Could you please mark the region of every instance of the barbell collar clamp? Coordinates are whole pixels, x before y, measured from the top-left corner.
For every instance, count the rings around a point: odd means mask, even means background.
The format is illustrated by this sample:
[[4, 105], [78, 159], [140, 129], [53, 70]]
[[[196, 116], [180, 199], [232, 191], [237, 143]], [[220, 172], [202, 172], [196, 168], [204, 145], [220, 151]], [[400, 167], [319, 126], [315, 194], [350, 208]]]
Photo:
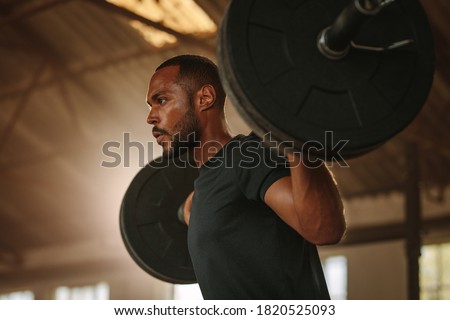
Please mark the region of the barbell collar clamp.
[[333, 23], [333, 24], [322, 30], [319, 34], [317, 42], [317, 47], [322, 54], [329, 59], [336, 60], [343, 59], [348, 53], [351, 46], [351, 42], [359, 31], [364, 23], [373, 16], [379, 13], [382, 8], [386, 3], [382, 0], [353, 0], [348, 6], [344, 8]]
[[381, 0], [354, 0], [354, 5], [357, 10], [361, 13], [368, 16], [372, 16], [378, 14], [382, 8], [382, 7], [386, 5], [385, 1]]
[[350, 49], [350, 45], [348, 45], [342, 50], [337, 50], [331, 49], [327, 42], [327, 33], [331, 26], [329, 26], [321, 31], [318, 37], [317, 44], [319, 50], [323, 55], [329, 59], [334, 60], [339, 60], [344, 58], [348, 53]]

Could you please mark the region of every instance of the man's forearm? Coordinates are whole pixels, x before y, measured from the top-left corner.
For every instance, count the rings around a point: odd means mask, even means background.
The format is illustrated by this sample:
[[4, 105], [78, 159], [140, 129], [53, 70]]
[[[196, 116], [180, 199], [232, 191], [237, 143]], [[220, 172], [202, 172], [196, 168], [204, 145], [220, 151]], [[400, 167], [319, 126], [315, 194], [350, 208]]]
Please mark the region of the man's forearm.
[[291, 174], [292, 190], [295, 209], [301, 234], [311, 242], [319, 245], [332, 244], [339, 242], [345, 232], [346, 226], [342, 201], [333, 176], [324, 163], [311, 165], [306, 164], [301, 157], [290, 155], [288, 157], [291, 167]]

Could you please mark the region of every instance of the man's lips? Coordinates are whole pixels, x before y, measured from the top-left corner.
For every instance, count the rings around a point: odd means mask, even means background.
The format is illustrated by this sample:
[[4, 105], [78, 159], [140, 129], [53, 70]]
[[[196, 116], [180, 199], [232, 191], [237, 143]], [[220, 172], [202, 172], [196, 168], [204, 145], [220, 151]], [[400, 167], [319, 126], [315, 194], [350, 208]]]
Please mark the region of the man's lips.
[[152, 133], [158, 144], [160, 144], [164, 136], [168, 134], [165, 131], [157, 129], [153, 129]]

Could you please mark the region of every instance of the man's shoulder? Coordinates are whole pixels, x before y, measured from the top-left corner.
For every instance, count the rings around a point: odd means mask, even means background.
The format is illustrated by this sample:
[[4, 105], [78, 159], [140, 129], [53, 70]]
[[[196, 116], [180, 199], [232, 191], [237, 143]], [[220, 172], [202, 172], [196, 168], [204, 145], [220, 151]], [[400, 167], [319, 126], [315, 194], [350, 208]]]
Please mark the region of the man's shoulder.
[[280, 155], [277, 148], [266, 143], [267, 142], [253, 133], [246, 135], [239, 135], [233, 138], [233, 141], [229, 145], [226, 151], [226, 156], [232, 156], [234, 162], [238, 161], [241, 167], [247, 167], [242, 165], [242, 163], [251, 164], [252, 168], [256, 164], [254, 163], [263, 164], [272, 168], [277, 167], [281, 164], [285, 167], [287, 162], [286, 158]]
[[238, 134], [238, 135], [234, 137], [229, 145], [231, 150], [232, 149], [236, 149], [237, 148], [242, 150], [243, 149], [248, 149], [249, 147], [253, 148], [258, 147], [264, 147], [264, 145], [262, 139], [252, 132], [246, 135], [242, 134]]

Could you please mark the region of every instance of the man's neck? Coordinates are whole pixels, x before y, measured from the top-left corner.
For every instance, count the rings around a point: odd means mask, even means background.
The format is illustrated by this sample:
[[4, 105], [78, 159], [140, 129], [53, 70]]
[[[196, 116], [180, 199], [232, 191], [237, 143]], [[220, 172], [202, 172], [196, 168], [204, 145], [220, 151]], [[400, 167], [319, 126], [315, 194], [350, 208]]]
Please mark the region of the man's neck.
[[224, 131], [219, 134], [211, 135], [202, 135], [202, 138], [200, 140], [200, 146], [194, 148], [194, 152], [195, 160], [197, 167], [201, 167], [205, 163], [220, 151], [232, 138], [231, 134], [227, 131]]

